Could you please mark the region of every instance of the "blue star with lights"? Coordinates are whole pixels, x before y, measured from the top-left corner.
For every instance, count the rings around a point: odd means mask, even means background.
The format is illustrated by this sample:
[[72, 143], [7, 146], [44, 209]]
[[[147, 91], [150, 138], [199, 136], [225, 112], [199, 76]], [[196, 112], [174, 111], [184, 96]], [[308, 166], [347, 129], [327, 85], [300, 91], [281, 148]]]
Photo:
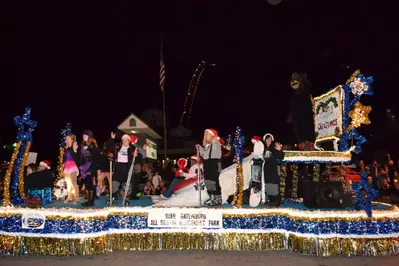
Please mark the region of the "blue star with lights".
[[364, 170], [361, 174], [361, 179], [359, 183], [354, 183], [352, 186], [354, 190], [356, 193], [356, 201], [355, 208], [358, 210], [364, 210], [369, 218], [373, 217], [372, 216], [371, 201], [378, 196], [378, 191], [375, 189], [369, 187], [368, 178], [367, 174]]
[[14, 122], [16, 125], [18, 129], [17, 141], [24, 141], [22, 140], [32, 141], [32, 132], [37, 125], [36, 121], [30, 119], [31, 108], [26, 106], [24, 116], [18, 116], [14, 117]]
[[[355, 146], [354, 151], [357, 155], [362, 152], [362, 147], [365, 142], [367, 142], [367, 139], [359, 134], [356, 128], [351, 129], [348, 133], [346, 130], [350, 124], [350, 118], [349, 114], [359, 100], [362, 95], [373, 95], [374, 93], [371, 86], [375, 79], [371, 76], [364, 76], [358, 69], [351, 77], [343, 87], [344, 98], [343, 107], [343, 133], [340, 138], [339, 151], [345, 151], [349, 150], [349, 146], [352, 139], [356, 142]], [[351, 101], [351, 92], [354, 98]]]

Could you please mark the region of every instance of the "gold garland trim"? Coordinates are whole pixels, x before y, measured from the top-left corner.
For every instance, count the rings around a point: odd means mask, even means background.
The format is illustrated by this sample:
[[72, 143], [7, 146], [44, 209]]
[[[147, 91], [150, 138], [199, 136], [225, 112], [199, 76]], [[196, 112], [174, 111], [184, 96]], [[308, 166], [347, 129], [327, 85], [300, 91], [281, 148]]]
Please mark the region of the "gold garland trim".
[[14, 168], [14, 165], [21, 147], [22, 143], [21, 141], [17, 143], [15, 148], [14, 149], [10, 162], [5, 175], [4, 178], [4, 193], [3, 206], [8, 206], [11, 204], [10, 197], [10, 191], [11, 175]]
[[29, 152], [31, 144], [31, 143], [32, 142], [28, 141], [25, 148], [22, 160], [19, 171], [18, 176], [19, 182], [18, 187], [19, 185], [19, 194], [22, 199], [25, 199], [26, 195], [25, 194], [24, 180], [25, 176], [25, 167], [27, 160], [29, 156]]
[[76, 239], [64, 239], [45, 237], [0, 236], [0, 252], [12, 255], [34, 255], [49, 256], [94, 255], [105, 254], [112, 251], [161, 250], [217, 250], [250, 251], [290, 250], [301, 253], [319, 256], [350, 255], [398, 255], [399, 238], [382, 238], [378, 239], [370, 238], [322, 238], [297, 236], [293, 234], [275, 233], [257, 233], [253, 234], [239, 233], [126, 233], [124, 234], [115, 234], [90, 238]]

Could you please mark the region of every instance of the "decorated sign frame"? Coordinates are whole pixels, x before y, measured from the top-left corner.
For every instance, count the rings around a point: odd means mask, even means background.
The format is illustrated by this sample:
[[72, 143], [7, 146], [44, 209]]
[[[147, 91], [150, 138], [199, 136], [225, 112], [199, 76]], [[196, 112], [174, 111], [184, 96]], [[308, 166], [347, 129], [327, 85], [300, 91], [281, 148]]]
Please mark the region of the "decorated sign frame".
[[[322, 150], [317, 144], [327, 141], [333, 140], [335, 145], [336, 144], [343, 132], [343, 113], [344, 107], [343, 94], [344, 96], [343, 87], [340, 85], [326, 93], [320, 96], [314, 98], [312, 102], [313, 108], [314, 131], [316, 136], [315, 143], [315, 147], [320, 150]], [[326, 133], [321, 135], [322, 128]], [[327, 113], [330, 113], [330, 115], [323, 115]], [[339, 148], [337, 146], [336, 150]]]

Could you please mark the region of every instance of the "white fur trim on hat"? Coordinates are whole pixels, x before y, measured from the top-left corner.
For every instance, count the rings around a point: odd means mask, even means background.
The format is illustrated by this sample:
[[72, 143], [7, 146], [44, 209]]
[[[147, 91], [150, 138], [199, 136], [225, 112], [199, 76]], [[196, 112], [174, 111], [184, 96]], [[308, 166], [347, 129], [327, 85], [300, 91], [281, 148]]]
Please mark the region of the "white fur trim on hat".
[[121, 139], [124, 140], [125, 139], [129, 140], [130, 143], [130, 136], [128, 134], [124, 134]]
[[48, 169], [50, 169], [50, 167], [46, 162], [42, 161], [39, 163], [39, 165], [44, 167]]
[[190, 157], [191, 159], [199, 161], [198, 160], [200, 159], [196, 156], [198, 155], [194, 155]]
[[273, 142], [274, 140], [274, 136], [272, 134], [268, 133], [263, 136], [263, 140], [264, 142], [269, 135], [272, 139]]

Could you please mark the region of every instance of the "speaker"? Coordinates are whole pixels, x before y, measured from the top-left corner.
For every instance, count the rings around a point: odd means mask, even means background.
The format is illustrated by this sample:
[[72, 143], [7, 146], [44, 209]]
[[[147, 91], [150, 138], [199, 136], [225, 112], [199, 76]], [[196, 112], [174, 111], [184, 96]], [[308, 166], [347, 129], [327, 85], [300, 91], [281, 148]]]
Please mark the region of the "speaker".
[[318, 194], [317, 202], [318, 208], [345, 208], [344, 203], [343, 196], [344, 196], [342, 184], [339, 182], [331, 182], [327, 183], [320, 183], [317, 188]]
[[339, 209], [347, 207], [352, 206], [351, 195], [344, 195], [342, 184], [339, 182], [330, 182], [326, 183], [322, 182], [317, 184], [311, 183], [307, 183], [304, 188], [304, 195], [303, 202], [305, 207], [310, 208], [330, 208]]

